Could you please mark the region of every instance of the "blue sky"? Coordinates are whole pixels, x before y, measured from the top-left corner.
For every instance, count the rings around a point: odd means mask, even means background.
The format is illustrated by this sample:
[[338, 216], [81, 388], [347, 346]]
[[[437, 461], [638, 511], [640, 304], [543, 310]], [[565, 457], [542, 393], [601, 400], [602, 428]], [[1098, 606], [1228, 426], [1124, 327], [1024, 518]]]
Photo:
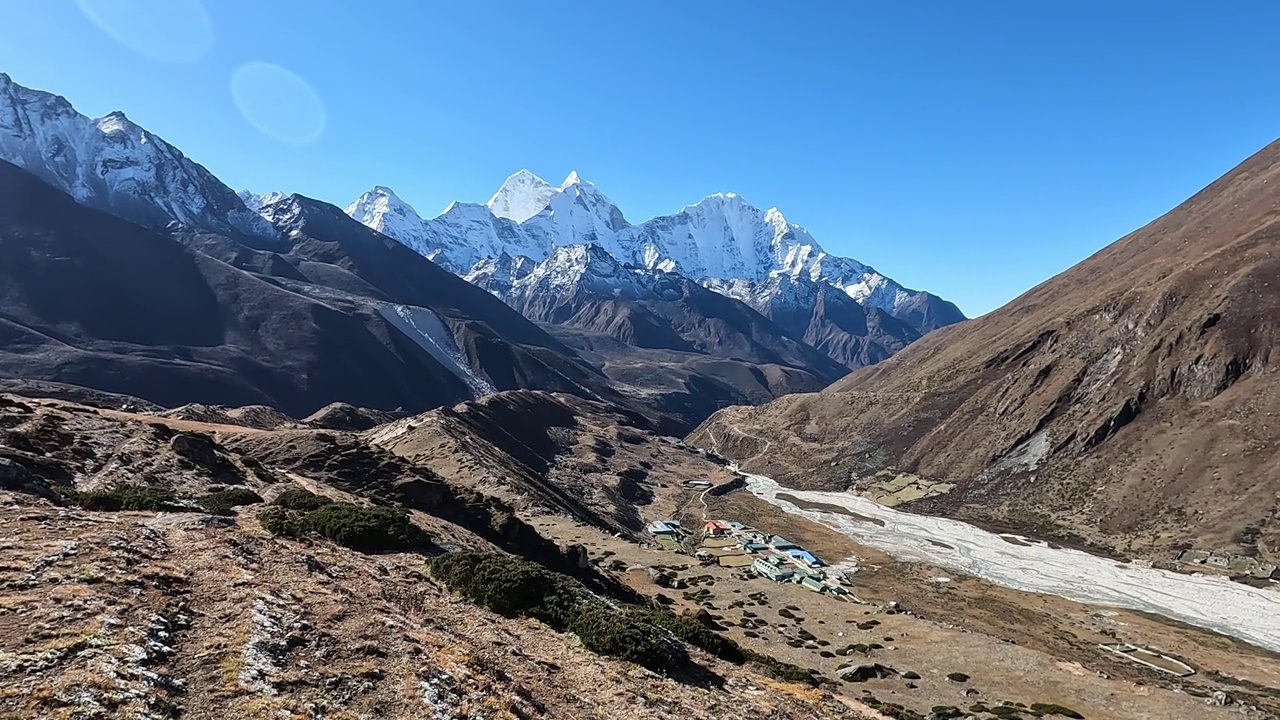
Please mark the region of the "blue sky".
[[[1160, 214], [1280, 135], [1280, 52], [1274, 40], [1280, 9], [1275, 0], [1072, 2], [1011, 0], [784, 3], [770, 1], [516, 2], [386, 0], [358, 5], [291, 0], [206, 0], [202, 25], [199, 0], [49, 0], [0, 3], [0, 69], [22, 84], [58, 92], [95, 117], [117, 108], [172, 142], [234, 187], [298, 192], [344, 205], [373, 184], [388, 185], [428, 216], [455, 200], [485, 201], [507, 175], [523, 167], [557, 183], [574, 168], [618, 202], [632, 222], [675, 210], [713, 192], [734, 191], [807, 227], [829, 251], [858, 258], [906, 284], [954, 299], [969, 315], [989, 311]], [[291, 70], [315, 92], [287, 105], [307, 117], [281, 117], [270, 96], [283, 80], [250, 73], [233, 98], [233, 81], [249, 63], [271, 63]]]

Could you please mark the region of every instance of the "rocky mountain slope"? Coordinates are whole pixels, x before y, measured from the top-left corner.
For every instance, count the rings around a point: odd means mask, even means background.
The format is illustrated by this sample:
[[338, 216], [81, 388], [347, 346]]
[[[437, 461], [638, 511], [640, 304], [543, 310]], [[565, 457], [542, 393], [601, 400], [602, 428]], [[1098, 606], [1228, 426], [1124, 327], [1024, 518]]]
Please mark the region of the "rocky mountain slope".
[[583, 393], [609, 392], [607, 380], [568, 348], [492, 296], [443, 271], [402, 246], [350, 220], [336, 208], [295, 196], [274, 204], [278, 251], [257, 250], [225, 235], [180, 228], [175, 240], [82, 205], [17, 167], [0, 161], [0, 292], [5, 340], [0, 365], [8, 378], [68, 383], [139, 396], [170, 406], [196, 401], [226, 404], [266, 404], [303, 416], [337, 399], [368, 407], [424, 409], [452, 403], [500, 388], [537, 387]]
[[[430, 556], [478, 551], [502, 558], [501, 545], [572, 574], [603, 595], [634, 601], [637, 596], [541, 535], [492, 498], [451, 486], [435, 474], [349, 434], [306, 430], [270, 431], [100, 410], [63, 402], [0, 396], [0, 520], [5, 528], [5, 557], [0, 576], [0, 714], [15, 717], [276, 717], [531, 718], [607, 718], [641, 714], [710, 720], [730, 711], [777, 718], [861, 718], [855, 704], [824, 692], [771, 679], [756, 665], [728, 662], [689, 648], [689, 675], [662, 674], [586, 649], [576, 634], [486, 610], [459, 598], [434, 578]], [[401, 518], [425, 533], [431, 547], [421, 550], [353, 548], [315, 533], [293, 536], [275, 521], [288, 496], [318, 508]], [[232, 506], [210, 505], [210, 498], [237, 497]]]
[[951, 492], [916, 502], [912, 509], [954, 515], [1045, 534], [1074, 535], [1115, 549], [1159, 554], [1186, 547], [1280, 557], [1280, 478], [1275, 471], [1280, 437], [1280, 393], [1271, 378], [1280, 278], [1280, 143], [1273, 143], [1172, 211], [983, 318], [928, 335], [885, 363], [854, 373], [820, 394], [784, 398], [759, 409], [735, 408], [714, 416], [693, 436], [703, 442], [714, 436], [735, 454], [795, 485], [858, 488], [883, 469], [902, 470], [956, 485]]
[[739, 301], [711, 291], [683, 276], [625, 267], [596, 244], [559, 247], [543, 262], [514, 282], [505, 297], [507, 303], [535, 321], [604, 332], [633, 347], [698, 353], [755, 363], [784, 365], [812, 373], [816, 378], [830, 382], [843, 374], [844, 369]]
[[[195, 401], [236, 404], [272, 402], [300, 416], [334, 400], [388, 410], [401, 404], [415, 410], [503, 389], [529, 387], [572, 392], [646, 407], [686, 430], [716, 407], [818, 388], [843, 372], [889, 355], [913, 337], [892, 323], [869, 321], [864, 307], [896, 307], [922, 328], [945, 321], [910, 308], [935, 305], [933, 296], [907, 291], [856, 262], [827, 258], [801, 229], [787, 224], [776, 211], [761, 213], [734, 196], [716, 196], [678, 215], [683, 239], [673, 239], [651, 223], [631, 226], [614, 203], [575, 173], [557, 188], [524, 171], [510, 178], [486, 205], [454, 203], [441, 217], [425, 222], [386, 188], [375, 188], [347, 210], [365, 224], [395, 236], [399, 243], [363, 228], [322, 202], [277, 193], [236, 193], [167, 142], [115, 113], [98, 120], [84, 117], [61, 97], [22, 87], [0, 77], [0, 161], [14, 164], [90, 208], [100, 209], [182, 242], [199, 255], [215, 259], [236, 291], [215, 298], [225, 316], [264, 311], [259, 295], [290, 294], [282, 306], [313, 304], [352, 332], [369, 333], [357, 353], [384, 380], [352, 382], [347, 395], [325, 396], [344, 373], [369, 368], [318, 360], [319, 333], [297, 334], [298, 345], [277, 337], [232, 339], [230, 345], [255, 344], [254, 361], [272, 366], [214, 382], [173, 383], [167, 373], [118, 372], [104, 389], [180, 404]], [[55, 365], [16, 359], [9, 365], [17, 378], [91, 385], [111, 353], [150, 354], [149, 366], [177, 367], [134, 337], [124, 346], [94, 348], [98, 361], [85, 364], [83, 343], [104, 339], [80, 326], [69, 344], [43, 341], [35, 345], [79, 360]], [[571, 268], [555, 249], [580, 245], [602, 247], [616, 266], [620, 258], [637, 265], [635, 294], [607, 298], [615, 289], [598, 283], [550, 298], [519, 302], [516, 289], [560, 277], [590, 277], [598, 267]], [[619, 356], [602, 337], [570, 347], [420, 257], [426, 256], [502, 296], [537, 321], [611, 336], [642, 352]], [[733, 281], [765, 316], [788, 319], [782, 330], [671, 272], [689, 266], [690, 276], [720, 290], [709, 273], [729, 272], [758, 279]], [[780, 292], [779, 285], [827, 286], [835, 282], [861, 302], [820, 302], [817, 292]], [[179, 363], [187, 375], [216, 374], [226, 368], [220, 351], [199, 350], [199, 359]], [[47, 318], [28, 304], [22, 321], [39, 335]], [[400, 391], [363, 394], [368, 383], [397, 385]], [[288, 346], [294, 359], [270, 364], [271, 352]], [[667, 293], [679, 284], [681, 298], [650, 298], [655, 287]], [[169, 396], [164, 390], [188, 385], [194, 394]], [[656, 361], [642, 372], [633, 371], [641, 356]], [[731, 364], [730, 373], [714, 377], [719, 360]], [[168, 259], [139, 265], [157, 271]], [[286, 332], [280, 323], [265, 323], [272, 331]], [[146, 276], [130, 268], [134, 284]], [[427, 372], [403, 372], [405, 363]]]
[[[714, 410], [733, 404], [754, 404], [790, 393], [819, 390], [845, 373], [847, 368], [802, 341], [804, 332], [787, 331], [742, 302], [706, 288], [678, 274], [624, 266], [599, 245], [558, 246], [545, 261], [529, 267], [505, 255], [466, 276], [469, 281], [487, 289], [575, 349], [612, 379], [621, 392], [638, 394], [637, 401], [657, 407], [694, 426]], [[860, 316], [861, 307], [842, 295]]]
[[[708, 287], [745, 303], [773, 321], [792, 335], [851, 369], [865, 367], [886, 359], [920, 337], [921, 333], [913, 324], [895, 317], [881, 308], [859, 304], [845, 293], [827, 283], [776, 273], [767, 280], [757, 283], [740, 280], [707, 282]], [[929, 321], [922, 321], [920, 326], [929, 326]]]

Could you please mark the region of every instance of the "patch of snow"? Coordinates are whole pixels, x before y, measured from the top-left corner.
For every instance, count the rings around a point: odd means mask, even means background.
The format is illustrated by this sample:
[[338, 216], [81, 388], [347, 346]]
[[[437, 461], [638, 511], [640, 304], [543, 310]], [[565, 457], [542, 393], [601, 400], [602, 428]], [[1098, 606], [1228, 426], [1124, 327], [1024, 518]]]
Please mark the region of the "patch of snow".
[[255, 213], [260, 213], [264, 207], [283, 201], [287, 198], [286, 194], [276, 191], [263, 194], [258, 194], [248, 190], [241, 190], [238, 195], [244, 203], [247, 209]]
[[1051, 450], [1051, 443], [1047, 430], [1041, 430], [1017, 446], [983, 471], [978, 478], [982, 479], [989, 478], [1004, 472], [1034, 471]]
[[438, 362], [465, 383], [476, 398], [495, 393], [496, 389], [469, 366], [466, 359], [457, 347], [453, 338], [437, 315], [429, 309], [404, 305], [387, 305], [379, 308], [379, 313], [431, 355]]

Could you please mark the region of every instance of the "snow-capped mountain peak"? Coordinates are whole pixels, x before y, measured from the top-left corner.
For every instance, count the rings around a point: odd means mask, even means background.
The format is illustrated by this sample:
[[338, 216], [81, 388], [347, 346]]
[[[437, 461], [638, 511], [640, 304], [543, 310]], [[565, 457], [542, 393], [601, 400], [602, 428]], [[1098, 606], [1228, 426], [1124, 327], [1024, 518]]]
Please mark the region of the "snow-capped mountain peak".
[[63, 97], [17, 85], [8, 75], [0, 74], [0, 158], [27, 170], [86, 205], [101, 208], [149, 227], [162, 228], [173, 222], [214, 231], [274, 238], [276, 230], [247, 208], [240, 197], [205, 168], [185, 157], [177, 148], [149, 132], [118, 111], [93, 120], [81, 114]]
[[544, 180], [527, 170], [523, 169], [506, 179], [496, 193], [490, 198], [487, 205], [495, 216], [512, 220], [517, 223], [522, 223], [545, 209], [556, 189]]
[[364, 193], [345, 209], [346, 214], [361, 223], [393, 238], [431, 258], [431, 251], [423, 226], [423, 221], [411, 205], [399, 198], [394, 191], [385, 186], [378, 185]]
[[542, 263], [555, 249], [567, 246], [596, 246], [623, 263], [669, 273], [678, 273], [735, 296], [785, 292], [790, 286], [770, 279], [780, 275], [833, 285], [861, 304], [904, 316], [923, 317], [918, 308], [928, 304], [937, 320], [928, 329], [964, 318], [955, 307], [928, 294], [907, 289], [861, 262], [828, 254], [804, 227], [790, 223], [777, 207], [761, 210], [733, 191], [713, 194], [674, 213], [631, 226], [616, 204], [574, 170], [557, 189], [525, 169], [510, 176], [485, 206], [457, 202], [436, 219], [398, 224], [359, 212], [359, 201], [347, 210], [353, 217], [401, 241], [457, 273], [471, 275], [478, 262], [505, 254]]
[[585, 183], [576, 170], [572, 170], [561, 185], [559, 189], [563, 190], [571, 186]]
[[263, 194], [255, 193], [245, 188], [237, 193], [248, 209], [261, 214], [262, 209], [286, 198], [286, 194], [276, 191]]

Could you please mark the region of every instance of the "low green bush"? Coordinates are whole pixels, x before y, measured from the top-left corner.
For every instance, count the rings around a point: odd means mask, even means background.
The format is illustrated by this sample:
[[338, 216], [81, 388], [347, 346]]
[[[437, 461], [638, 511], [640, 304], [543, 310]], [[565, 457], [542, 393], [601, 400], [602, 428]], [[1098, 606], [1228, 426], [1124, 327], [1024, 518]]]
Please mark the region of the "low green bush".
[[742, 648], [734, 641], [712, 630], [696, 620], [678, 616], [664, 610], [640, 610], [633, 613], [635, 617], [644, 622], [664, 629], [684, 642], [699, 648], [723, 660], [736, 664], [743, 664], [748, 659]]
[[823, 680], [822, 676], [815, 670], [798, 666], [780, 661], [770, 656], [744, 648], [748, 661], [764, 667], [771, 676], [780, 680], [809, 685], [813, 687], [819, 686]]
[[320, 496], [300, 488], [293, 488], [284, 491], [272, 501], [272, 505], [290, 510], [306, 512], [312, 511], [334, 502], [326, 497]]
[[253, 491], [242, 487], [235, 487], [212, 493], [196, 499], [196, 504], [206, 512], [216, 515], [230, 516], [234, 514], [234, 508], [241, 506], [262, 502], [263, 498]]
[[306, 501], [298, 504], [305, 506], [311, 505], [314, 509], [304, 512], [277, 505], [266, 509], [259, 517], [264, 528], [276, 535], [299, 537], [314, 533], [357, 551], [371, 554], [378, 553], [412, 551], [421, 549], [429, 543], [429, 537], [411, 521], [407, 513], [397, 509], [327, 501], [317, 504]]
[[431, 559], [432, 574], [450, 589], [476, 604], [508, 617], [526, 616], [535, 618], [558, 630], [566, 630], [576, 609], [589, 600], [589, 594], [581, 584], [569, 576], [551, 571], [531, 561], [491, 553], [460, 552], [447, 554]]
[[101, 511], [127, 511], [131, 510], [152, 511], [178, 511], [190, 509], [182, 505], [174, 490], [167, 488], [143, 485], [123, 485], [103, 490], [83, 491], [70, 490], [63, 492], [68, 499], [86, 510]]
[[685, 647], [670, 635], [647, 623], [641, 622], [628, 615], [602, 604], [583, 606], [575, 612], [568, 629], [579, 637], [585, 647], [599, 654], [626, 660], [659, 672], [666, 672], [678, 669], [689, 661]]
[[576, 633], [587, 648], [604, 655], [625, 659], [655, 670], [669, 671], [689, 661], [682, 641], [736, 665], [751, 662], [762, 665], [774, 678], [817, 686], [822, 678], [814, 672], [747, 650], [692, 618], [677, 616], [662, 608], [615, 607], [588, 592], [577, 580], [527, 560], [492, 553], [458, 552], [437, 556], [430, 561], [432, 575], [438, 581], [470, 601], [507, 617], [533, 617], [558, 630]]

